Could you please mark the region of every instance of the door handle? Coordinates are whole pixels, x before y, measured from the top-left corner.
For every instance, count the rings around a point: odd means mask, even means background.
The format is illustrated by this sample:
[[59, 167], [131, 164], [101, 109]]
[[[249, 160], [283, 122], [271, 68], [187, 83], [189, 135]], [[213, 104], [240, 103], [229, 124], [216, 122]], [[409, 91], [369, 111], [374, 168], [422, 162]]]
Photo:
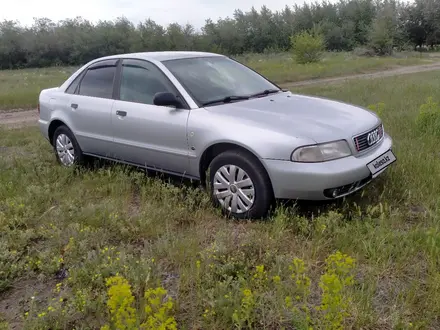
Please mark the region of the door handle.
[[72, 103], [71, 106], [73, 109], [77, 109], [78, 108], [78, 104]]
[[116, 113], [116, 115], [124, 117], [128, 114], [126, 113], [128, 112], [124, 111], [117, 110]]

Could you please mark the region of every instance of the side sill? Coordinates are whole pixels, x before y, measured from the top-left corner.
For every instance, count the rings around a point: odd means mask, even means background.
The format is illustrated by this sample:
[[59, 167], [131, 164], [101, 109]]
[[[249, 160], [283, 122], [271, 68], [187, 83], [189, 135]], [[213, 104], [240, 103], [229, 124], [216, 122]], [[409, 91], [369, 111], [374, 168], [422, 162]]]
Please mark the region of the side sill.
[[82, 153], [85, 155], [118, 163], [136, 167], [144, 169], [167, 174], [184, 178], [197, 181], [200, 181], [200, 178], [182, 173], [166, 170], [146, 165], [143, 165], [126, 161], [120, 160], [115, 158], [89, 153]]

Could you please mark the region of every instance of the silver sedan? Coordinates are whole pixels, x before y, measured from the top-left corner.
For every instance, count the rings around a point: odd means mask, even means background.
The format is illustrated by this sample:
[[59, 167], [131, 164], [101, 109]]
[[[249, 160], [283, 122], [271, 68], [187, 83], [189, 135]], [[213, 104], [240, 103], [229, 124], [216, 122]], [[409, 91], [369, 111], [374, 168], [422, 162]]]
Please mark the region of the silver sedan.
[[208, 188], [215, 205], [220, 206], [224, 212], [237, 218], [260, 218], [265, 216], [275, 199], [325, 200], [339, 198], [359, 190], [384, 171], [397, 159], [392, 151], [392, 142], [377, 115], [363, 108], [331, 100], [295, 94], [285, 90], [244, 65], [228, 57], [216, 54], [197, 52], [149, 52], [117, 55], [96, 59], [84, 65], [59, 87], [42, 90], [39, 97], [39, 123], [42, 133], [52, 145], [59, 163], [65, 166], [81, 163], [86, 155], [102, 158], [199, 180]]

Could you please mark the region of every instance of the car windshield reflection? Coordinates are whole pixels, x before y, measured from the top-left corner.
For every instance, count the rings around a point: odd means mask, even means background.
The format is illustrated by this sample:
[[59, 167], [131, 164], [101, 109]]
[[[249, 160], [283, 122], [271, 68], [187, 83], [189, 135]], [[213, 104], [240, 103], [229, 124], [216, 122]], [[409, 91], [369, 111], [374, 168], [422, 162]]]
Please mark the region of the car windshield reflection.
[[233, 99], [233, 96], [240, 96], [240, 98], [235, 97], [235, 101], [245, 100], [254, 95], [264, 96], [273, 91], [281, 91], [278, 87], [257, 73], [243, 65], [231, 59], [221, 56], [214, 56], [210, 57], [206, 57], [188, 58], [164, 61], [163, 63], [179, 81], [187, 91], [200, 106], [210, 104], [222, 103], [222, 99], [228, 102], [228, 98]]

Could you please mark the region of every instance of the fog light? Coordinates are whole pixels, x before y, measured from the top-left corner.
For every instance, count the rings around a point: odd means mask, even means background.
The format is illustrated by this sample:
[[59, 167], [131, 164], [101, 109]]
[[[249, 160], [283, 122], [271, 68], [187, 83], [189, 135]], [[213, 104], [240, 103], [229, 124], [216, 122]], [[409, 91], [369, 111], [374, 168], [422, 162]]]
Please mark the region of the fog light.
[[338, 189], [334, 189], [332, 193], [332, 197], [335, 198], [338, 196]]

